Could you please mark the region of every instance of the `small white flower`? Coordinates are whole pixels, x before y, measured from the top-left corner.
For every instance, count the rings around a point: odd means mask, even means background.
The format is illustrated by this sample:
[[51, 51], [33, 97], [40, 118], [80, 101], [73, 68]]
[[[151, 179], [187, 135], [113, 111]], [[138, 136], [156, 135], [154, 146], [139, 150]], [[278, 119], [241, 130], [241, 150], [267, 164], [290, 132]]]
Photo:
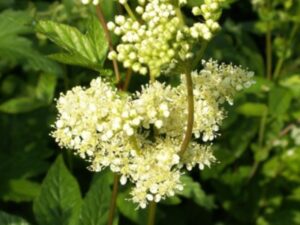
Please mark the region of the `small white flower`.
[[120, 181], [121, 185], [125, 185], [127, 182], [127, 177], [123, 175], [122, 177], [121, 175]]
[[115, 26], [115, 24], [114, 23], [110, 21], [110, 22], [107, 23], [107, 27], [110, 31], [114, 30]]
[[162, 120], [158, 120], [156, 121], [155, 122], [155, 127], [159, 129], [163, 126], [163, 121]]
[[127, 2], [127, 0], [119, 0], [119, 3], [122, 4], [126, 4]]
[[81, 0], [82, 4], [86, 5], [90, 3], [90, 0]]

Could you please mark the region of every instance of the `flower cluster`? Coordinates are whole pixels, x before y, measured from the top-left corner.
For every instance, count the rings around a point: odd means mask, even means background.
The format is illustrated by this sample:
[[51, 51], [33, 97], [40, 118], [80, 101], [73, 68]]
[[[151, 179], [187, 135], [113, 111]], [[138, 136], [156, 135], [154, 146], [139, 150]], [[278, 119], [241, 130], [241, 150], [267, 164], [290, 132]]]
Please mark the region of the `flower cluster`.
[[[143, 22], [141, 23], [136, 20], [119, 15], [115, 19], [115, 23], [111, 22], [107, 24], [109, 29], [113, 31], [117, 35], [121, 36], [121, 43], [116, 47], [117, 52], [110, 52], [109, 57], [111, 59], [115, 58], [123, 63], [124, 68], [130, 67], [134, 71], [145, 75], [149, 71], [151, 76], [155, 77], [159, 75], [162, 66], [169, 63], [174, 58], [176, 53], [184, 46], [186, 41], [177, 35], [182, 26], [180, 20], [176, 14], [175, 7], [167, 1], [161, 1], [153, 0], [144, 5], [144, 2], [136, 8], [136, 12], [140, 15]], [[185, 48], [189, 48], [188, 44]]]
[[[198, 144], [195, 140], [190, 143], [186, 152], [181, 159], [179, 153], [184, 131], [187, 125], [186, 119], [187, 115], [186, 104], [187, 95], [185, 78], [182, 76], [180, 85], [173, 87], [156, 81], [149, 85], [144, 86], [141, 91], [132, 95], [120, 94], [106, 82], [99, 78], [92, 81], [90, 88], [75, 87], [57, 100], [57, 106], [59, 113], [52, 135], [61, 146], [73, 150], [76, 154], [90, 162], [90, 169], [94, 171], [100, 171], [107, 167], [121, 175], [120, 183], [124, 185], [129, 179], [134, 185], [131, 193], [133, 202], [144, 208], [149, 201], [159, 201], [184, 189], [180, 179], [183, 166], [190, 170], [197, 164], [201, 170], [215, 161], [210, 144]], [[226, 100], [231, 102], [234, 93], [251, 84], [252, 73], [231, 65], [219, 65], [214, 61], [203, 62], [204, 69], [199, 72], [193, 72], [192, 77], [194, 83], [195, 105], [195, 121], [193, 132], [195, 139], [200, 138], [204, 141], [210, 141], [214, 139], [225, 114], [221, 104]]]
[[201, 16], [204, 18], [205, 22], [200, 22], [194, 23], [194, 24], [190, 29], [190, 33], [193, 38], [198, 38], [200, 37], [207, 40], [211, 39], [213, 33], [217, 31], [220, 27], [217, 21], [219, 18], [221, 14], [221, 7], [225, 0], [205, 0], [203, 4], [199, 7], [198, 6], [194, 7], [193, 6], [192, 13], [196, 16]]
[[[115, 22], [107, 22], [108, 29], [112, 31], [121, 38], [121, 43], [116, 47], [116, 51], [112, 51], [108, 54], [110, 59], [116, 59], [121, 62], [125, 68], [132, 68], [134, 71], [144, 75], [148, 73], [153, 77], [157, 77], [164, 66], [168, 65], [175, 60], [185, 60], [192, 57], [191, 47], [193, 42], [198, 42], [200, 38], [208, 40], [212, 37], [212, 33], [219, 29], [219, 25], [216, 21], [220, 15], [221, 9], [221, 3], [225, 0], [206, 0], [201, 7], [194, 7], [192, 12], [196, 15], [202, 15], [205, 20], [205, 23], [199, 22], [195, 23], [191, 28], [185, 25], [183, 16], [180, 10], [179, 6], [174, 6], [170, 0], [138, 0], [139, 4], [135, 10], [140, 19], [128, 18], [122, 15], [115, 16]], [[180, 6], [187, 3], [182, 0], [178, 2]], [[120, 0], [119, 2], [128, 6], [126, 1]]]

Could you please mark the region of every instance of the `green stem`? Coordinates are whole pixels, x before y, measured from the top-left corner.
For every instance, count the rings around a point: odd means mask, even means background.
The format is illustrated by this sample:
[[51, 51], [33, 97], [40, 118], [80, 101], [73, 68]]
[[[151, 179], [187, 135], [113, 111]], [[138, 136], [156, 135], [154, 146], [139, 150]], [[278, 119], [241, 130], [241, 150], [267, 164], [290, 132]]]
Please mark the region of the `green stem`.
[[178, 18], [179, 18], [181, 26], [182, 25], [183, 26], [185, 24], [184, 17], [181, 11], [180, 7], [176, 7], [175, 11]]
[[[265, 110], [265, 111], [261, 119], [259, 130], [258, 138], [258, 142], [259, 150], [263, 151], [263, 147], [264, 148], [268, 149], [268, 150], [265, 151], [269, 151], [269, 149], [267, 146], [263, 146], [264, 143], [263, 142], [265, 134], [266, 126], [267, 122], [268, 110]], [[257, 170], [260, 163], [260, 161], [255, 161], [253, 165], [250, 173], [248, 178], [248, 182], [250, 181], [255, 174]]]
[[259, 139], [258, 144], [259, 142], [259, 147], [262, 148], [263, 144], [264, 137], [265, 133], [265, 131], [267, 120], [268, 110], [265, 110], [265, 111], [261, 119], [261, 121], [259, 131]]
[[124, 6], [125, 9], [128, 14], [131, 18], [132, 19], [135, 21], [137, 21], [137, 19], [134, 14], [129, 5], [127, 4], [129, 3], [125, 3]]
[[132, 74], [132, 70], [130, 69], [128, 69], [126, 75], [124, 83], [122, 90], [124, 91], [128, 91], [127, 90], [129, 86], [129, 84], [131, 80]]
[[[274, 79], [278, 79], [279, 76], [281, 72], [283, 64], [284, 64], [285, 58], [283, 57], [279, 59], [276, 65], [274, 75]], [[296, 34], [298, 29], [299, 29], [299, 24], [298, 23], [294, 24], [294, 25], [290, 35], [287, 46], [287, 48], [291, 48], [292, 43], [294, 38]]]
[[154, 83], [156, 79], [156, 77], [154, 76], [152, 71], [151, 70], [149, 71], [150, 83]]
[[181, 148], [179, 154], [181, 157], [187, 149], [190, 141], [192, 137], [192, 133], [194, 122], [194, 103], [193, 86], [192, 77], [190, 71], [186, 71], [185, 75], [186, 77], [187, 92], [188, 110], [187, 127], [185, 135], [183, 141], [181, 145]]
[[266, 40], [266, 71], [267, 77], [270, 81], [272, 77], [272, 47], [271, 32], [269, 22], [268, 23], [267, 27]]
[[111, 201], [109, 212], [108, 221], [107, 225], [112, 225], [113, 223], [116, 207], [116, 203], [118, 190], [119, 182], [119, 175], [115, 174], [114, 177], [113, 191]]
[[[267, 29], [265, 38], [266, 50], [265, 48], [266, 56], [266, 75], [269, 80], [273, 79], [272, 78], [272, 34], [270, 21], [267, 21]], [[271, 9], [271, 7], [270, 0], [267, 0], [266, 6], [269, 12]]]
[[147, 225], [154, 225], [155, 223], [156, 208], [157, 206], [156, 201], [155, 203], [154, 201], [150, 203], [148, 216], [148, 220]]
[[278, 78], [282, 68], [284, 61], [285, 61], [284, 58], [280, 58], [277, 63], [275, 68], [274, 75], [274, 79], [276, 80]]

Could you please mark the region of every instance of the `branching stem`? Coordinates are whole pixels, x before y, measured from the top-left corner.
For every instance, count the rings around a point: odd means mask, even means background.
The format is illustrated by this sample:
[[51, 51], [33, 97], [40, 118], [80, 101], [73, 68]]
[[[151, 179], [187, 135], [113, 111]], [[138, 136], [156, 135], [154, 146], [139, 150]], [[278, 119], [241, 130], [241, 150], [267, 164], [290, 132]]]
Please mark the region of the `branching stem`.
[[[106, 20], [105, 20], [103, 12], [99, 3], [96, 7], [96, 12], [99, 20], [104, 30], [106, 38], [108, 42], [110, 51], [112, 51], [114, 50], [112, 42], [109, 31], [106, 24]], [[113, 66], [116, 78], [116, 83], [118, 84], [120, 82], [121, 78], [117, 61], [118, 60], [114, 59], [111, 61], [113, 62]]]

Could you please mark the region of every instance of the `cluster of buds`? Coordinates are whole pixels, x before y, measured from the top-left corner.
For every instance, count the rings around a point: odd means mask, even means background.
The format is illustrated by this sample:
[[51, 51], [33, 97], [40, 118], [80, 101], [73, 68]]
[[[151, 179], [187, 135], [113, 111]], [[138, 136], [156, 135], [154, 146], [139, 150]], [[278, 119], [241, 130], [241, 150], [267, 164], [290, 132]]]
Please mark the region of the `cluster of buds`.
[[207, 40], [211, 39], [211, 38], [216, 31], [220, 29], [219, 23], [217, 22], [221, 14], [222, 4], [226, 1], [224, 0], [205, 0], [203, 4], [199, 7], [197, 6], [192, 8], [192, 11], [193, 15], [197, 16], [201, 16], [204, 18], [205, 22], [200, 22], [194, 23], [194, 24], [190, 29], [190, 33], [192, 37], [197, 39], [200, 38]]
[[[121, 175], [120, 182], [124, 185], [129, 179], [134, 185], [131, 193], [133, 202], [137, 203], [141, 208], [145, 208], [149, 201], [159, 202], [160, 200], [173, 195], [184, 188], [180, 179], [184, 167], [190, 170], [197, 165], [201, 169], [212, 164], [215, 160], [211, 148], [211, 144], [199, 144], [194, 140], [189, 145], [184, 155], [180, 158], [180, 147], [187, 124], [186, 119], [187, 115], [186, 98], [187, 98], [185, 76], [182, 76], [180, 85], [173, 87], [156, 81], [143, 87], [141, 91], [131, 95], [121, 94], [108, 83], [99, 78], [92, 81], [90, 88], [75, 87], [57, 100], [57, 106], [59, 113], [52, 135], [61, 146], [72, 150], [76, 154], [90, 162], [90, 169], [94, 171], [100, 171], [107, 167], [112, 171]], [[225, 113], [222, 105], [227, 99], [230, 103], [235, 92], [251, 85], [252, 73], [231, 65], [219, 65], [214, 61], [203, 62], [204, 69], [199, 72], [193, 71], [192, 76], [194, 84], [193, 90], [195, 94], [195, 123], [193, 129], [194, 139], [201, 138], [205, 142], [212, 141], [217, 134]]]
[[[144, 75], [149, 73], [151, 77], [156, 77], [160, 75], [162, 68], [167, 66], [178, 60], [183, 61], [193, 56], [191, 50], [192, 43], [199, 40], [199, 38], [209, 40], [214, 32], [219, 29], [219, 25], [216, 21], [220, 14], [221, 10], [222, 0], [206, 0], [201, 7], [194, 7], [192, 11], [196, 15], [201, 15], [205, 18], [205, 23], [197, 22], [190, 27], [185, 24], [183, 16], [179, 7], [187, 3], [184, 1], [179, 1], [179, 6], [174, 6], [170, 0], [139, 0], [135, 11], [138, 16], [138, 20], [134, 17], [128, 18], [122, 15], [116, 16], [114, 22], [110, 21], [107, 25], [109, 30], [120, 36], [121, 42], [117, 45], [116, 50], [109, 53], [109, 59], [116, 59], [121, 62], [125, 68], [130, 68], [134, 71]], [[119, 2], [129, 8], [127, 1], [121, 0]]]
[[133, 18], [127, 18], [121, 15], [115, 17], [115, 22], [109, 22], [107, 25], [109, 30], [113, 31], [116, 35], [121, 36], [121, 43], [117, 46], [116, 51], [109, 52], [109, 59], [116, 59], [121, 62], [125, 68], [132, 68], [134, 71], [144, 75], [149, 72], [152, 77], [157, 77], [160, 73], [162, 66], [168, 64], [173, 59], [182, 46], [187, 47], [187, 51], [190, 50], [183, 37], [176, 40], [178, 33], [182, 26], [181, 22], [176, 13], [175, 7], [167, 1], [152, 0], [145, 4], [145, 1], [139, 1], [140, 5], [136, 7], [136, 11], [140, 16], [143, 23]]

